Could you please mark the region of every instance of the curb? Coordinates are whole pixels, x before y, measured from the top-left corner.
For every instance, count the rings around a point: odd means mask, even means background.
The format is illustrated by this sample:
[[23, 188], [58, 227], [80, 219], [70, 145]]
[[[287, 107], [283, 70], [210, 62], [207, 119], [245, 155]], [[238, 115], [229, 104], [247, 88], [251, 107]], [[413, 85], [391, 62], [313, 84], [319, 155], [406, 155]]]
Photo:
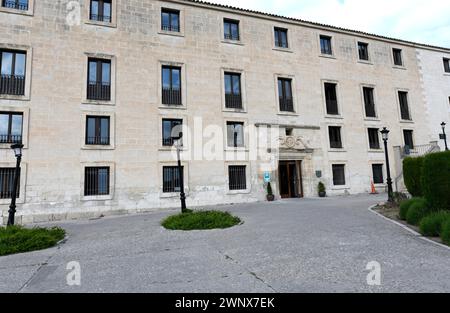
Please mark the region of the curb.
[[423, 240], [429, 243], [431, 243], [440, 247], [450, 250], [450, 247], [448, 246], [432, 240], [428, 238], [423, 236], [423, 235], [408, 227], [379, 213], [373, 210], [379, 204], [377, 204], [368, 208], [368, 210], [378, 216], [399, 226], [405, 230], [411, 233], [418, 238]]

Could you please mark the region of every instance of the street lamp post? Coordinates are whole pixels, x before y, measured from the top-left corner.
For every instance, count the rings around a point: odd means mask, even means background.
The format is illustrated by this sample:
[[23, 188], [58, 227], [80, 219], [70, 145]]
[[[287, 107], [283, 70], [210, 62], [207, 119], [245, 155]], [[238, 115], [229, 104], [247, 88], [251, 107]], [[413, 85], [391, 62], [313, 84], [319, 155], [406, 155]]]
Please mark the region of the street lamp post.
[[186, 197], [184, 189], [184, 178], [183, 169], [181, 163], [181, 152], [183, 145], [182, 140], [183, 136], [183, 132], [180, 132], [178, 137], [172, 137], [175, 143], [177, 151], [178, 166], [178, 170], [180, 182], [180, 193], [181, 209], [182, 213], [186, 213], [187, 212], [186, 201]]
[[389, 132], [390, 132], [385, 126], [381, 132], [384, 143], [385, 152], [386, 164], [387, 176], [388, 196], [388, 200], [389, 202], [393, 202], [393, 193], [392, 180], [390, 170], [390, 166], [388, 150], [388, 146]]
[[445, 130], [446, 124], [445, 122], [441, 122], [443, 123], [441, 124], [443, 133], [441, 137], [444, 141], [445, 145], [445, 150], [448, 151], [449, 151], [448, 145], [447, 142], [447, 136]]
[[22, 155], [23, 144], [15, 144], [10, 147], [14, 150], [14, 152], [16, 159], [16, 163], [15, 174], [12, 188], [11, 201], [7, 226], [13, 226], [15, 222], [16, 204], [16, 196], [19, 182], [20, 166]]

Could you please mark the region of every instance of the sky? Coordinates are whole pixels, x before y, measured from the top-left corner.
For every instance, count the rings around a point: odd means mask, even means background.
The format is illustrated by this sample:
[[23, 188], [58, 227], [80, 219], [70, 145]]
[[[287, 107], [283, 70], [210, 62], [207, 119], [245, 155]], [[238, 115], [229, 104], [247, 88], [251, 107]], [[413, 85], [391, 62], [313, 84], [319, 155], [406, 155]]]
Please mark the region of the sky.
[[441, 46], [450, 48], [450, 0], [329, 0], [205, 0], [210, 2], [277, 14], [356, 30], [427, 44]]

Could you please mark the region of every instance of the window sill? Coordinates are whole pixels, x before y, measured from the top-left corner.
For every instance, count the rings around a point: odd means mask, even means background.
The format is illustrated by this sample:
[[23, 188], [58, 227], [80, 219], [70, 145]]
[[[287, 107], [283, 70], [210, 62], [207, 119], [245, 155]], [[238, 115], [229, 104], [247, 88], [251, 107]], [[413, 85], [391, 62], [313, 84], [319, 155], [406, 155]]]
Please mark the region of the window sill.
[[345, 153], [348, 151], [343, 148], [337, 149], [339, 148], [331, 148], [327, 151], [330, 153]]
[[365, 117], [364, 120], [364, 121], [369, 122], [381, 122], [381, 119], [377, 117], [372, 117], [374, 118], [369, 117]]
[[24, 10], [14, 9], [10, 8], [0, 7], [0, 12], [5, 13], [21, 15], [28, 16], [32, 16], [34, 15], [32, 10], [30, 7], [28, 10]]
[[86, 99], [82, 101], [82, 104], [89, 105], [102, 105], [115, 106], [115, 101], [106, 101], [92, 100]]
[[82, 196], [81, 201], [85, 202], [92, 201], [106, 201], [114, 199], [112, 193], [111, 195], [99, 196]]
[[[169, 193], [165, 193], [161, 192], [160, 197], [160, 199], [178, 199], [180, 196], [180, 192]], [[189, 195], [189, 191], [186, 187], [185, 190], [185, 194], [187, 198]]]
[[369, 148], [368, 153], [375, 153], [379, 154], [384, 153], [383, 149], [379, 148], [381, 149], [370, 149]]
[[161, 109], [178, 110], [187, 110], [187, 107], [184, 105], [163, 105], [165, 104], [161, 105], [157, 108]]
[[243, 46], [245, 45], [242, 41], [238, 40], [230, 40], [222, 39], [221, 42], [225, 44], [237, 45], [238, 46]]
[[177, 37], [185, 37], [184, 33], [180, 32], [168, 31], [159, 30], [161, 31], [158, 31], [158, 34], [163, 35], [165, 35]]
[[115, 150], [115, 147], [112, 145], [83, 145], [81, 149], [84, 150]]
[[86, 20], [88, 21], [85, 21], [85, 24], [93, 26], [99, 26], [111, 28], [117, 28], [117, 23], [113, 22], [106, 22], [90, 20]]
[[298, 113], [292, 112], [278, 112], [277, 115], [283, 116], [287, 116], [298, 117], [299, 115]]
[[240, 113], [244, 114], [248, 113], [247, 110], [243, 109], [237, 109], [223, 108], [223, 112], [230, 113]]
[[251, 193], [251, 189], [249, 188], [250, 189], [242, 190], [229, 190], [227, 191], [227, 195], [233, 196], [238, 195], [247, 195]]
[[446, 72], [442, 75], [449, 77], [450, 77], [450, 73], [448, 72]]
[[30, 97], [26, 95], [16, 96], [18, 95], [13, 95], [1, 94], [0, 96], [0, 100], [7, 100], [24, 101], [30, 101]]
[[[158, 149], [158, 151], [163, 152], [176, 152], [177, 150], [175, 146], [160, 146]], [[186, 152], [190, 150], [186, 147], [184, 147], [179, 151], [183, 152], [181, 153]]]
[[342, 120], [345, 118], [341, 115], [326, 115], [325, 118], [328, 119], [337, 119]]
[[[1, 143], [0, 145], [0, 149], [5, 150], [11, 150], [11, 145], [12, 147], [13, 143]], [[24, 150], [28, 149], [28, 145], [25, 145], [25, 143], [23, 148]]]
[[294, 53], [292, 49], [290, 48], [275, 47], [274, 46], [272, 50], [274, 51], [285, 52], [290, 53]]
[[[11, 203], [11, 198], [7, 199], [0, 199], [0, 205], [8, 205], [8, 207]], [[21, 197], [16, 199], [16, 204], [25, 204], [25, 201], [22, 195]], [[20, 191], [21, 193], [23, 192], [21, 191]]]
[[412, 120], [400, 120], [400, 123], [407, 124], [414, 124], [414, 121]]
[[336, 61], [336, 57], [334, 55], [320, 54], [319, 53], [319, 57], [324, 58], [331, 59], [335, 59]]
[[373, 62], [372, 62], [369, 60], [360, 60], [359, 58], [358, 63], [366, 65], [374, 65]]
[[393, 69], [403, 70], [407, 70], [407, 68], [405, 66], [393, 65]]
[[249, 149], [245, 147], [240, 147], [236, 148], [232, 147], [228, 147], [223, 151], [228, 152], [249, 152]]
[[337, 191], [348, 190], [351, 188], [347, 185], [342, 185], [344, 186], [333, 186], [332, 185], [331, 190]]

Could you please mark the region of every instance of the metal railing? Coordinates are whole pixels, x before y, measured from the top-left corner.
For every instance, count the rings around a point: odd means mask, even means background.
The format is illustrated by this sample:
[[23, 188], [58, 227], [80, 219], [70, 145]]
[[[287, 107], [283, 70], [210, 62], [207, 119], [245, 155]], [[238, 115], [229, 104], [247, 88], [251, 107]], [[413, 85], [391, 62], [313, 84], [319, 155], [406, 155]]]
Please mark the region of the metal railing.
[[93, 137], [87, 137], [86, 140], [86, 144], [89, 145], [109, 145], [110, 143], [110, 137], [107, 137], [95, 136]]
[[169, 25], [164, 25], [164, 23], [161, 27], [163, 31], [176, 32], [180, 32], [180, 26], [178, 25], [179, 26]]
[[8, 8], [10, 8], [20, 10], [24, 10], [24, 11], [28, 10], [28, 0], [26, 3], [22, 3], [18, 1], [14, 0], [3, 0], [2, 2], [2, 6]]
[[285, 112], [294, 112], [293, 101], [293, 99], [291, 98], [281, 98], [280, 96], [279, 101], [280, 107], [280, 111]]
[[225, 32], [224, 37], [227, 40], [239, 41], [240, 39], [239, 35], [228, 34], [226, 33]]
[[90, 19], [94, 21], [106, 22], [111, 23], [111, 16], [106, 15], [102, 15], [94, 14], [91, 13], [90, 15]]
[[0, 143], [3, 144], [9, 144], [22, 143], [22, 136], [20, 135], [16, 135], [0, 134]]
[[242, 109], [242, 98], [240, 94], [236, 95], [237, 94], [228, 94], [228, 92], [225, 96], [226, 106], [226, 108], [235, 109]]
[[229, 190], [245, 190], [247, 189], [246, 178], [246, 166], [229, 166]]
[[162, 93], [162, 103], [166, 105], [182, 105], [182, 98], [181, 89], [169, 89], [163, 88]]
[[96, 196], [109, 195], [109, 171], [110, 171], [109, 167], [86, 167], [85, 169], [84, 196]]
[[90, 100], [99, 100], [110, 101], [111, 99], [111, 87], [110, 83], [102, 82], [89, 82], [88, 84], [87, 97]]
[[24, 95], [25, 93], [25, 76], [11, 75], [6, 75], [2, 74], [1, 76], [0, 74], [0, 94], [13, 95]]
[[[0, 199], [9, 199], [12, 197], [12, 193], [14, 182], [15, 172], [15, 168], [0, 168]], [[16, 195], [18, 199], [20, 192], [20, 178], [19, 181]], [[19, 177], [20, 175], [20, 168], [19, 170]]]
[[401, 150], [402, 154], [402, 159], [408, 157], [418, 157], [430, 154], [431, 153], [439, 152], [440, 148], [437, 142], [433, 142], [429, 144], [415, 146], [411, 149], [409, 146], [403, 146]]

